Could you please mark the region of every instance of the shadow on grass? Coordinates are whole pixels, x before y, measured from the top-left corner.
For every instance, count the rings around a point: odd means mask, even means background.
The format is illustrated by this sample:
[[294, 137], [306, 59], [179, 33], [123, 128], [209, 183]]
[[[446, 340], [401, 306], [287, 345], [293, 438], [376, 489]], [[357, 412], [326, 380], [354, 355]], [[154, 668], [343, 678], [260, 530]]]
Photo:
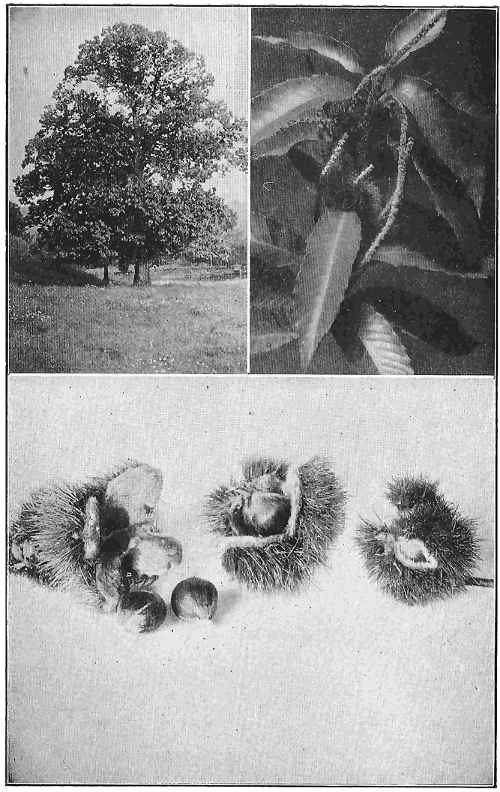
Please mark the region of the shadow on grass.
[[41, 285], [96, 286], [103, 286], [103, 280], [83, 270], [67, 265], [56, 265], [52, 262], [46, 262], [35, 256], [28, 261], [25, 259], [20, 266], [18, 262], [14, 267], [11, 262], [9, 270], [9, 279], [11, 283], [25, 284], [29, 283]]
[[57, 263], [38, 254], [29, 253], [29, 248], [25, 240], [9, 235], [9, 279], [11, 283], [25, 284], [29, 283], [42, 285], [99, 286], [104, 286], [102, 279], [75, 266]]

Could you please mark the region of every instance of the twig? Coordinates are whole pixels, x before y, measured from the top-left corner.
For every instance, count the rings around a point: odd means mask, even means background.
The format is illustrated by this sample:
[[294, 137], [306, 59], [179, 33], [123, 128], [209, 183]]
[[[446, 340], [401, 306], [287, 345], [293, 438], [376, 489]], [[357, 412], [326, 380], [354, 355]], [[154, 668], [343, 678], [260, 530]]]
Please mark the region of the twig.
[[467, 585], [479, 586], [484, 587], [494, 587], [494, 583], [493, 579], [471, 576], [472, 577], [467, 577], [465, 581]]

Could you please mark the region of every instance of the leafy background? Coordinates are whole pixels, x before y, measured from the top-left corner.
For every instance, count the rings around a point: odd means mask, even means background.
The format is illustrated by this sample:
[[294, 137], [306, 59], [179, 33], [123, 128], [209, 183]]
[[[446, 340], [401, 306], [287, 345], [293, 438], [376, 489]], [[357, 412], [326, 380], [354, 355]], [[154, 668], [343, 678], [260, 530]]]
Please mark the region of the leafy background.
[[[398, 271], [395, 281], [388, 266], [379, 272], [388, 305], [396, 288], [396, 303], [404, 302], [407, 325], [400, 334], [417, 374], [488, 374], [494, 370], [494, 312], [492, 279], [473, 279], [463, 282], [460, 278], [436, 272]], [[436, 41], [412, 54], [402, 70], [431, 81], [448, 96], [462, 90], [490, 111], [493, 125], [495, 73], [495, 11], [450, 11], [444, 30]], [[285, 9], [260, 8], [252, 10], [252, 34], [280, 37], [294, 30], [309, 30], [327, 34], [353, 45], [367, 71], [380, 62], [385, 40], [395, 24], [408, 15], [409, 10]], [[253, 258], [251, 289], [252, 308], [251, 319], [252, 345], [251, 370], [256, 373], [300, 371], [299, 350], [297, 341], [283, 344], [291, 319], [290, 303], [294, 266], [272, 272], [260, 261]], [[264, 175], [262, 159], [254, 162], [252, 172], [254, 183], [251, 195], [252, 208], [261, 208], [262, 192], [258, 193], [259, 182], [264, 178], [277, 183], [284, 202], [277, 220], [283, 222], [281, 245], [290, 248], [310, 230], [314, 201], [314, 189], [290, 163], [290, 156], [275, 158], [272, 173]], [[307, 373], [377, 373], [367, 353], [354, 364], [341, 355], [330, 335], [321, 341]], [[277, 73], [277, 80], [295, 75], [283, 73], [279, 60], [261, 58], [258, 45], [253, 48], [252, 71], [252, 94], [259, 92], [265, 84], [269, 85], [269, 75]], [[482, 215], [485, 235], [492, 238], [495, 222], [494, 151], [485, 151], [488, 160], [486, 194]], [[417, 325], [429, 327], [418, 339], [411, 334]], [[322, 57], [311, 56], [309, 69], [317, 69]], [[420, 232], [425, 235], [430, 231], [424, 223]], [[264, 351], [268, 338], [274, 348]], [[438, 225], [435, 232], [438, 237], [443, 227]], [[416, 291], [419, 295], [419, 300], [410, 300]], [[301, 59], [311, 54], [302, 52]]]

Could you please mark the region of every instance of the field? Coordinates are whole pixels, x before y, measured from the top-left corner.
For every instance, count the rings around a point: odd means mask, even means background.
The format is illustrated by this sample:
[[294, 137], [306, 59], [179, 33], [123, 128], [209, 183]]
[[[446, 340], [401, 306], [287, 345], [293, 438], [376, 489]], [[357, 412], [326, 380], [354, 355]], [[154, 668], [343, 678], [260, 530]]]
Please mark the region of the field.
[[51, 282], [50, 272], [41, 282], [31, 282], [25, 267], [22, 273], [11, 272], [9, 323], [9, 363], [11, 372], [192, 373], [246, 372], [246, 280], [206, 281], [193, 280], [169, 282], [157, 271], [152, 272], [152, 287], [130, 288], [131, 275], [123, 276], [117, 272], [110, 272], [111, 286], [105, 289], [91, 274], [68, 272], [72, 285]]

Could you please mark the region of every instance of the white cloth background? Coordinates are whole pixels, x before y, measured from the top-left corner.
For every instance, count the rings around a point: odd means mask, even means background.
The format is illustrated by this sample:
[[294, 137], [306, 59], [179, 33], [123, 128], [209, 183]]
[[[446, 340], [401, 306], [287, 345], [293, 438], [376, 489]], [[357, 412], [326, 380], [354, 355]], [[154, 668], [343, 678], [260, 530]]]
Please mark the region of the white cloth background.
[[[483, 559], [477, 573], [492, 577], [494, 569], [494, 384], [492, 379], [401, 379], [224, 377], [37, 377], [10, 378], [10, 503], [12, 512], [32, 488], [54, 477], [78, 478], [104, 469], [129, 455], [160, 467], [165, 475], [161, 517], [168, 532], [182, 541], [186, 558], [170, 584], [192, 573], [208, 577], [219, 587], [220, 607], [215, 623], [196, 625], [168, 620], [158, 632], [144, 636], [129, 635], [116, 619], [79, 606], [70, 596], [14, 576], [9, 587], [9, 746], [12, 780], [19, 783], [408, 784], [491, 784], [493, 779], [494, 592], [476, 587], [453, 599], [412, 609], [385, 596], [368, 580], [352, 541], [357, 519], [385, 514], [384, 485], [392, 475], [421, 472], [439, 480], [446, 495], [477, 521]], [[349, 493], [345, 532], [311, 585], [294, 595], [248, 593], [226, 578], [219, 567], [216, 539], [205, 532], [199, 515], [203, 493], [226, 478], [247, 453], [278, 454], [299, 462], [316, 453], [326, 453]]]

